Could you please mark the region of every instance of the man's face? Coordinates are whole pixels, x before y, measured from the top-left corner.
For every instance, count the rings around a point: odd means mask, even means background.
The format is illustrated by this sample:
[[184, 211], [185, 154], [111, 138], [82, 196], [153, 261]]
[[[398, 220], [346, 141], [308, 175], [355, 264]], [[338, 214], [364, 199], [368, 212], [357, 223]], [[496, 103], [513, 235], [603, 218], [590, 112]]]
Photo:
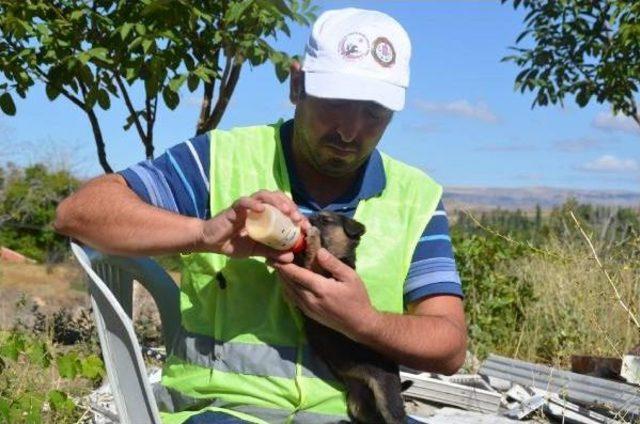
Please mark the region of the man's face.
[[319, 173], [333, 177], [340, 177], [353, 174], [367, 159], [377, 145], [393, 115], [392, 111], [374, 102], [318, 98], [303, 94], [296, 103], [294, 137], [296, 148], [307, 162]]

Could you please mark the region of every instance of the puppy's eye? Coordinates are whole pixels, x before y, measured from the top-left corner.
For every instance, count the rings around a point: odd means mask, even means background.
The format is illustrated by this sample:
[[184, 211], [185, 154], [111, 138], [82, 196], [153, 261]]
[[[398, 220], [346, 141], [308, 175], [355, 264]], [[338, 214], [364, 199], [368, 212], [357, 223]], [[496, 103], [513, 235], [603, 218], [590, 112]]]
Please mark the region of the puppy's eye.
[[329, 224], [333, 222], [333, 219], [328, 215], [324, 214], [320, 214], [319, 216], [319, 220], [321, 224]]

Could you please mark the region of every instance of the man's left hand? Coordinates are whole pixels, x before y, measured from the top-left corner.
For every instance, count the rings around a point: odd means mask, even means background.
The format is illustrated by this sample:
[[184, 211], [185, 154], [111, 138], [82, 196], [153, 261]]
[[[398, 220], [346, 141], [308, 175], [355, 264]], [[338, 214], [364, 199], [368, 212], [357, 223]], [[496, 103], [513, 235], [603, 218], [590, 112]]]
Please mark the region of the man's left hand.
[[372, 305], [363, 282], [355, 271], [323, 248], [318, 251], [316, 258], [319, 266], [331, 274], [334, 278], [326, 278], [321, 275], [291, 263], [274, 263], [273, 265], [278, 271], [283, 283], [283, 288], [286, 296], [310, 318], [346, 335], [351, 338], [356, 340], [372, 327], [379, 314]]

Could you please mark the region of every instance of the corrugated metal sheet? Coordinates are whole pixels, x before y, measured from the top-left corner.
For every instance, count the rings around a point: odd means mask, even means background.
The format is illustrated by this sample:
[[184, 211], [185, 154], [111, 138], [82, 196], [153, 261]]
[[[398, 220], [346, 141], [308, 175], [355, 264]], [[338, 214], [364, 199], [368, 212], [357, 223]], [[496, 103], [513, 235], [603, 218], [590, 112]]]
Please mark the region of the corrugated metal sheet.
[[631, 385], [560, 370], [546, 366], [535, 364], [494, 355], [490, 356], [480, 367], [479, 374], [506, 379], [524, 386], [532, 386], [539, 389], [557, 393], [570, 400], [590, 406], [600, 406], [622, 412], [625, 417], [640, 417], [640, 388]]
[[413, 385], [403, 393], [405, 396], [423, 400], [432, 401], [448, 405], [460, 407], [468, 410], [489, 413], [494, 413], [498, 411], [500, 405], [501, 395], [495, 392], [445, 381], [422, 374], [418, 375], [402, 372], [400, 374], [402, 381], [409, 380], [413, 381]]

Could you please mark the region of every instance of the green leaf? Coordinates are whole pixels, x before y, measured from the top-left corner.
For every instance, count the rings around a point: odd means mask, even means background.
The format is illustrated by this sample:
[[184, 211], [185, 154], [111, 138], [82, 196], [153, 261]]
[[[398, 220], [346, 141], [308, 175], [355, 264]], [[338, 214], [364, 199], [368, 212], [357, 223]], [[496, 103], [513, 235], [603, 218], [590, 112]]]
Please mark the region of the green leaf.
[[120, 27], [119, 32], [122, 39], [124, 41], [127, 37], [131, 30], [134, 26], [134, 24], [127, 22]]
[[63, 378], [71, 379], [75, 378], [78, 373], [80, 367], [78, 357], [74, 352], [58, 357], [56, 361], [57, 366], [59, 375]]
[[576, 102], [581, 108], [586, 106], [588, 103], [590, 99], [592, 94], [589, 89], [585, 88], [583, 88], [577, 93], [576, 98]]
[[133, 82], [138, 76], [139, 74], [139, 70], [138, 68], [130, 67], [132, 68], [127, 68], [125, 71], [125, 78], [129, 83]]
[[97, 93], [97, 101], [100, 107], [104, 110], [108, 110], [110, 107], [110, 99], [109, 95], [107, 91], [103, 89], [99, 89]]
[[161, 87], [160, 87], [158, 75], [156, 73], [152, 73], [144, 80], [145, 88], [145, 92], [147, 97], [152, 98], [156, 96]]
[[82, 65], [86, 65], [90, 60], [91, 59], [91, 55], [87, 52], [80, 52], [77, 57], [77, 58], [81, 63]]
[[93, 48], [86, 52], [91, 56], [102, 60], [106, 60], [108, 59], [107, 54], [108, 56], [108, 49], [103, 47], [95, 47], [97, 48]]
[[187, 78], [187, 74], [183, 74], [175, 77], [170, 80], [168, 85], [171, 89], [172, 90], [177, 93]]
[[7, 92], [6, 92], [1, 95], [0, 96], [0, 109], [6, 114], [10, 116], [14, 116], [16, 113], [16, 107], [13, 100], [11, 95]]
[[235, 22], [242, 16], [245, 11], [253, 2], [253, 0], [244, 0], [239, 3], [231, 3], [229, 4], [225, 18], [231, 22]]
[[187, 81], [187, 86], [190, 92], [194, 92], [198, 87], [200, 80], [197, 76], [193, 74], [189, 74]]
[[59, 92], [51, 83], [47, 84], [45, 88], [46, 94], [49, 100], [52, 101], [56, 99], [60, 94], [60, 90]]
[[201, 65], [196, 68], [196, 69], [192, 72], [199, 77], [204, 81], [208, 83], [211, 82], [211, 79], [207, 72], [207, 70]]
[[92, 87], [87, 93], [85, 97], [85, 107], [89, 109], [92, 109], [95, 105], [98, 99], [97, 98], [98, 94], [97, 93], [97, 89], [96, 87]]
[[152, 46], [152, 45], [155, 46], [155, 41], [152, 39], [144, 39], [142, 42], [143, 53], [147, 54]]
[[70, 16], [70, 20], [74, 21], [79, 19], [83, 17], [85, 13], [84, 12], [83, 10], [75, 10], [77, 11], [73, 11]]
[[51, 360], [51, 356], [48, 350], [47, 346], [45, 342], [35, 342], [28, 350], [28, 356], [31, 361], [32, 362], [44, 368], [50, 367]]
[[291, 10], [285, 1], [286, 0], [260, 0], [261, 6], [262, 7], [269, 7], [269, 6], [277, 8], [277, 10], [281, 13], [286, 16], [290, 16], [292, 12]]
[[278, 80], [282, 83], [286, 80], [289, 74], [289, 70], [287, 66], [282, 63], [276, 63], [275, 65], [274, 63], [276, 75]]
[[83, 65], [80, 70], [80, 77], [83, 83], [88, 86], [92, 85], [94, 82], [94, 76], [92, 72], [90, 67], [87, 65]]
[[135, 25], [136, 32], [140, 35], [144, 35], [146, 32], [146, 28], [144, 24], [138, 23]]
[[165, 87], [162, 93], [163, 99], [165, 103], [169, 109], [174, 110], [178, 105], [180, 100], [178, 94], [173, 91], [167, 86], [168, 87]]
[[39, 395], [35, 395], [31, 392], [27, 392], [18, 399], [15, 406], [22, 412], [21, 414], [25, 422], [32, 424], [42, 423], [41, 412], [43, 404], [43, 400]]
[[104, 374], [104, 368], [102, 360], [98, 356], [94, 355], [91, 355], [81, 361], [81, 372], [82, 376], [89, 379], [94, 380], [100, 377]]
[[134, 49], [139, 46], [142, 42], [144, 38], [142, 36], [138, 36], [133, 39], [131, 43], [129, 43], [129, 49]]
[[70, 413], [75, 409], [75, 405], [72, 400], [68, 397], [66, 393], [58, 390], [52, 390], [48, 392], [47, 397], [50, 406], [52, 410], [61, 413]]

